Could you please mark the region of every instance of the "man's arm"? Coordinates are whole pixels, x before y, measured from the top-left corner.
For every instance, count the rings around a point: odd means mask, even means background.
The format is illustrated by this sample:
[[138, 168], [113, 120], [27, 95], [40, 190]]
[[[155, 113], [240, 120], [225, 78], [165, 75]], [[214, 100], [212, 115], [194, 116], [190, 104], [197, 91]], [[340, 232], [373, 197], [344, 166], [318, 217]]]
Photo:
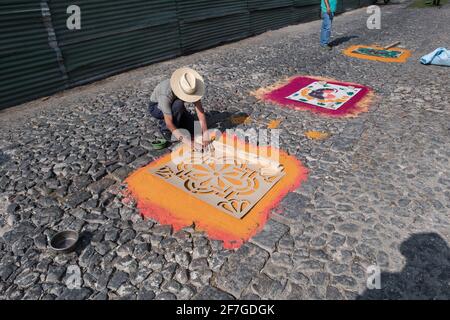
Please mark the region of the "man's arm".
[[203, 143], [206, 144], [210, 142], [209, 140], [210, 138], [207, 133], [208, 131], [206, 117], [202, 104], [201, 100], [194, 103], [197, 115], [201, 126], [203, 137]]
[[330, 4], [329, 6], [329, 1], [328, 0], [324, 0], [326, 8], [327, 8], [327, 13], [330, 14], [331, 13]]

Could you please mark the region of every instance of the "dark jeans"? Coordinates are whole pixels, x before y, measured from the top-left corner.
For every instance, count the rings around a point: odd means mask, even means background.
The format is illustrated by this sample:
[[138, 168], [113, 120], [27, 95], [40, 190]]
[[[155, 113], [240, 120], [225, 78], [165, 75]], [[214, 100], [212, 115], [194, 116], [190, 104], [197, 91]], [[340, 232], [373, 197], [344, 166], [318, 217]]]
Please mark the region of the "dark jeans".
[[[171, 107], [173, 123], [177, 128], [184, 129], [188, 130], [193, 137], [194, 131], [194, 126], [195, 120], [194, 118], [185, 107], [183, 100], [176, 99], [173, 103]], [[151, 102], [149, 106], [149, 111], [151, 116], [159, 120], [159, 129], [163, 135], [166, 140], [171, 140], [171, 132], [167, 127], [164, 119], [164, 115], [162, 111], [158, 107], [158, 103]]]

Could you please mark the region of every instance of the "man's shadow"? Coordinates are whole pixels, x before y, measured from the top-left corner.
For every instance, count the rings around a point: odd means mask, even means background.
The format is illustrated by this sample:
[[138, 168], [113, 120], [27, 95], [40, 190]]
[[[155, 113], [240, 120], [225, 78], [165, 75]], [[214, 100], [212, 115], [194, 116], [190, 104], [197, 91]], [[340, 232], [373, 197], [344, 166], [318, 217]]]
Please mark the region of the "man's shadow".
[[435, 233], [421, 233], [412, 236], [401, 244], [400, 251], [406, 258], [406, 264], [402, 271], [398, 273], [381, 272], [381, 289], [366, 290], [357, 300], [405, 299], [409, 300], [450, 299], [450, 249], [446, 241], [439, 235]]
[[[213, 130], [219, 130], [223, 134], [229, 129], [233, 129], [245, 123], [245, 120], [250, 117], [247, 113], [241, 112], [233, 113], [228, 111], [222, 112], [216, 111], [212, 111], [206, 112], [206, 118], [208, 129]], [[186, 107], [188, 115], [189, 122], [193, 120], [194, 124], [188, 126], [188, 130], [192, 136], [197, 132], [201, 132], [201, 130], [198, 118], [194, 111], [187, 108]], [[154, 152], [164, 154], [166, 148]], [[167, 146], [173, 145], [173, 141], [169, 141]], [[157, 121], [153, 117], [153, 121]]]
[[207, 118], [208, 128], [217, 129], [224, 133], [228, 129], [232, 129], [242, 124], [246, 123], [246, 121], [250, 116], [246, 113], [242, 112], [232, 113], [227, 111], [225, 112], [212, 111], [207, 113]]
[[358, 36], [345, 36], [343, 37], [337, 38], [330, 42], [329, 45], [333, 47], [339, 46], [340, 45], [351, 40], [351, 39], [358, 38]]

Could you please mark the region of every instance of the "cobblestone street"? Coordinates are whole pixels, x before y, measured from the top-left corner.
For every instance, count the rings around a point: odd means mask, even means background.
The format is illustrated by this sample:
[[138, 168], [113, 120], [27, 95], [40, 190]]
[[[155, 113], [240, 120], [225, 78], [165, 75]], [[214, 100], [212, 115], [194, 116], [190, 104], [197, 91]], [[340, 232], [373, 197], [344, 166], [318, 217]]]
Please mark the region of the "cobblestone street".
[[[388, 298], [450, 299], [450, 121], [449, 68], [420, 65], [419, 58], [437, 48], [450, 46], [450, 7], [419, 9], [408, 8], [408, 3], [382, 5], [382, 30], [368, 30], [366, 8], [336, 16], [332, 34], [337, 46], [330, 52], [318, 48], [320, 20], [288, 27], [245, 40], [138, 69], [0, 112], [0, 299], [355, 299]], [[192, 67], [204, 76], [207, 86], [204, 105], [212, 127], [223, 129], [231, 127], [230, 115], [246, 114], [254, 121], [238, 126], [244, 128], [266, 128], [269, 121], [280, 119], [281, 148], [299, 159], [309, 170], [308, 180], [284, 198], [262, 231], [237, 250], [224, 250], [221, 242], [209, 240], [205, 235], [190, 228], [174, 233], [170, 227], [142, 219], [134, 205], [123, 201], [124, 179], [132, 172], [164, 154], [168, 150], [154, 151], [150, 142], [159, 135], [156, 122], [148, 115], [147, 107], [153, 87], [182, 65]], [[326, 77], [373, 87], [376, 97], [368, 112], [355, 118], [337, 119], [284, 108], [257, 100], [251, 92], [296, 74]], [[351, 44], [389, 44], [396, 41], [413, 53], [406, 63], [384, 63], [347, 57], [340, 52]], [[50, 236], [65, 228], [81, 232], [82, 240], [76, 252], [56, 255], [47, 248]], [[377, 264], [381, 269], [381, 290], [366, 290], [367, 268]], [[73, 266], [81, 268], [81, 289], [69, 289]], [[304, 133], [310, 130], [329, 132], [330, 138], [322, 140], [309, 140]]]

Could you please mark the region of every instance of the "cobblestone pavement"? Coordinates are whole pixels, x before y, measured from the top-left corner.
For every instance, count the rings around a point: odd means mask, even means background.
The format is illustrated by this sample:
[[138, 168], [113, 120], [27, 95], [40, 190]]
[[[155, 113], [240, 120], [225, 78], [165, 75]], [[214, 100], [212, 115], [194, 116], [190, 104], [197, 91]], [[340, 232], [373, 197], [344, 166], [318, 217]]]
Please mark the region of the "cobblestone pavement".
[[[290, 27], [238, 42], [119, 75], [106, 80], [0, 112], [0, 299], [283, 299], [349, 299], [379, 297], [394, 298], [449, 298], [450, 252], [450, 145], [449, 68], [419, 65], [418, 58], [440, 46], [450, 45], [450, 6], [439, 9], [408, 9], [404, 3], [383, 6], [382, 30], [367, 30], [365, 8], [337, 16], [333, 36], [341, 42], [332, 52], [321, 51], [317, 46], [320, 21]], [[155, 134], [155, 123], [147, 114], [146, 107], [152, 88], [173, 70], [184, 65], [194, 67], [205, 76], [208, 86], [205, 106], [215, 127], [225, 128], [230, 125], [229, 116], [241, 112], [257, 119], [282, 119], [282, 148], [299, 158], [310, 170], [309, 180], [297, 190], [287, 195], [262, 232], [236, 251], [223, 250], [221, 242], [208, 240], [204, 235], [189, 228], [174, 234], [170, 227], [142, 220], [133, 206], [122, 204], [120, 193], [121, 183], [128, 173], [162, 154], [149, 149]], [[328, 119], [309, 113], [283, 109], [257, 101], [249, 92], [295, 74], [323, 76], [367, 85], [375, 89], [378, 99], [368, 113], [354, 119]], [[398, 40], [414, 54], [406, 64], [387, 64], [350, 58], [342, 55], [340, 50], [351, 44], [387, 44]], [[55, 256], [47, 248], [48, 238], [57, 231], [70, 228], [82, 232], [82, 242], [76, 253]], [[366, 287], [366, 267], [380, 265], [382, 290], [367, 292]], [[322, 130], [333, 134], [327, 141], [308, 140], [303, 133], [308, 130]], [[81, 289], [69, 289], [74, 273], [77, 267], [82, 271]], [[263, 122], [255, 122], [247, 126], [263, 127]]]

